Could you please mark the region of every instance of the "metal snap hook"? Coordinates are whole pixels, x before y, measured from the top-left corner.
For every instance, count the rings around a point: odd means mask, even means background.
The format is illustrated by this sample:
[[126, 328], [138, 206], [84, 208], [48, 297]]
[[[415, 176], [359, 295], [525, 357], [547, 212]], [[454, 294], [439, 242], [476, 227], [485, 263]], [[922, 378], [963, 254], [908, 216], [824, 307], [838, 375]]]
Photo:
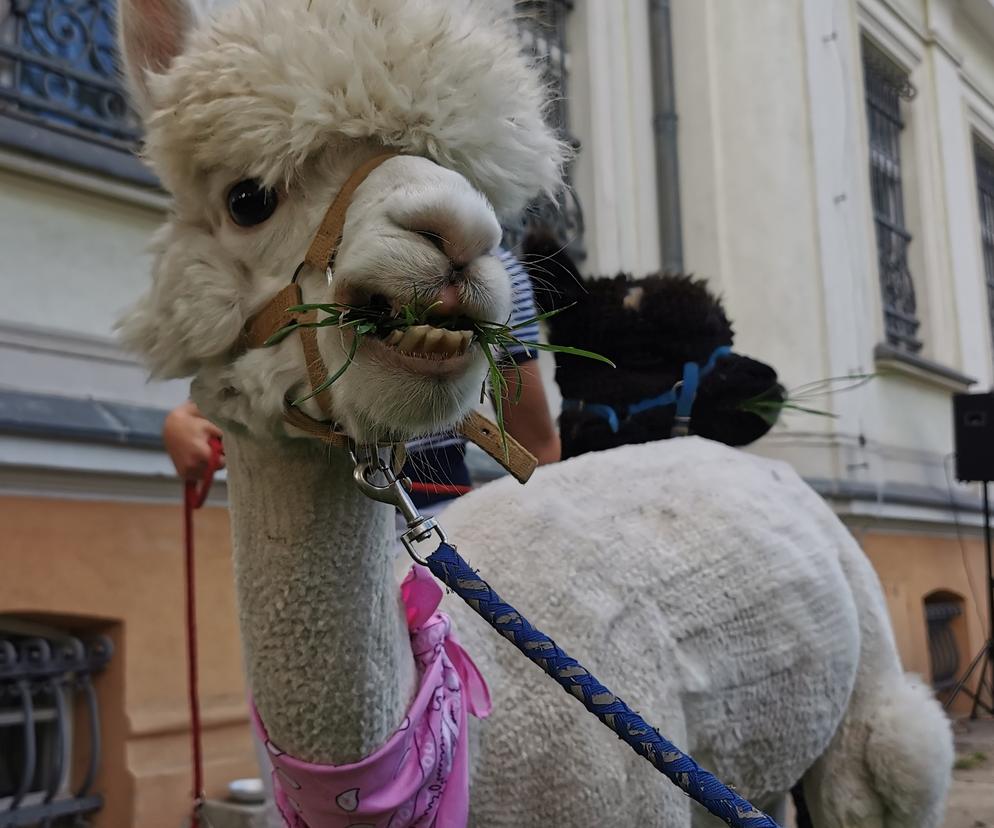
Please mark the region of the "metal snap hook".
[[[400, 477], [393, 470], [393, 460], [396, 446], [390, 446], [389, 459], [385, 459], [379, 445], [363, 445], [350, 448], [351, 457], [356, 464], [353, 474], [354, 479], [361, 492], [371, 499], [394, 507], [401, 513], [409, 529], [401, 535], [401, 540], [411, 558], [420, 565], [426, 566], [427, 562], [417, 554], [416, 545], [426, 540], [435, 533], [443, 543], [448, 539], [435, 518], [422, 515], [409, 494], [410, 480]], [[378, 475], [386, 482], [382, 484], [373, 481]]]

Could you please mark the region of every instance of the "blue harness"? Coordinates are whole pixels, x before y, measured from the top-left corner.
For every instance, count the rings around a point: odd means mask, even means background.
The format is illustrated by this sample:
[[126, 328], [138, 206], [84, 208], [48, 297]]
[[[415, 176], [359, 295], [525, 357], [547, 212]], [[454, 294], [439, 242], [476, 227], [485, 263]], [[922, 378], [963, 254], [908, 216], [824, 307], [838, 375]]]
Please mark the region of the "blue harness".
[[683, 369], [683, 378], [669, 390], [660, 395], [637, 402], [626, 407], [622, 416], [610, 405], [598, 403], [588, 403], [583, 400], [563, 400], [562, 411], [583, 411], [591, 413], [605, 420], [613, 433], [618, 433], [622, 423], [641, 413], [657, 408], [676, 405], [676, 413], [671, 436], [684, 436], [688, 434], [692, 409], [701, 380], [711, 373], [719, 359], [732, 353], [731, 346], [720, 346], [714, 350], [703, 367], [699, 363], [687, 362]]

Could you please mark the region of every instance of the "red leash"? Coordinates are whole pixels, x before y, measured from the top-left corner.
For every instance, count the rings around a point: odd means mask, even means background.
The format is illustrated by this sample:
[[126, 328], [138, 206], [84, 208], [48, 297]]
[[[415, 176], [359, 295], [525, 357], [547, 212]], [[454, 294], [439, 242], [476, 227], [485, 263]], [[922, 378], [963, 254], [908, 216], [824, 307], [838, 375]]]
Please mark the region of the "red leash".
[[468, 493], [472, 490], [472, 486], [468, 486], [455, 484], [445, 484], [414, 481], [411, 485], [410, 492], [433, 495], [443, 495], [460, 496]]
[[210, 437], [211, 456], [202, 479], [198, 481], [186, 481], [184, 491], [184, 512], [187, 640], [188, 675], [188, 690], [191, 725], [191, 738], [193, 773], [193, 806], [190, 828], [200, 828], [200, 812], [205, 799], [203, 776], [203, 757], [201, 737], [201, 722], [198, 689], [198, 665], [196, 619], [196, 605], [193, 512], [202, 507], [210, 490], [214, 475], [220, 466], [223, 450], [221, 440], [215, 437]]

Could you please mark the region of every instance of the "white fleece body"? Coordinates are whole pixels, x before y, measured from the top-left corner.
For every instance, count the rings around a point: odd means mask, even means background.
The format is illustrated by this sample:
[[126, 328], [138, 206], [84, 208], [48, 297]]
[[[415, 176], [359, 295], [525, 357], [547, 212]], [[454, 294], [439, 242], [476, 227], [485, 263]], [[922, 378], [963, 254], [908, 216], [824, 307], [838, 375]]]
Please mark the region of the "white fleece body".
[[[950, 729], [937, 703], [901, 671], [879, 583], [859, 547], [824, 502], [788, 467], [694, 437], [594, 453], [540, 469], [525, 488], [506, 478], [456, 501], [443, 515], [444, 528], [462, 554], [499, 593], [669, 738], [759, 806], [768, 808], [817, 762], [809, 796], [818, 828], [938, 828], [953, 760]], [[495, 712], [480, 728], [472, 801], [474, 826], [690, 826], [688, 799], [495, 633], [454, 595], [445, 600], [461, 638], [491, 683]], [[694, 805], [695, 825], [718, 825]]]

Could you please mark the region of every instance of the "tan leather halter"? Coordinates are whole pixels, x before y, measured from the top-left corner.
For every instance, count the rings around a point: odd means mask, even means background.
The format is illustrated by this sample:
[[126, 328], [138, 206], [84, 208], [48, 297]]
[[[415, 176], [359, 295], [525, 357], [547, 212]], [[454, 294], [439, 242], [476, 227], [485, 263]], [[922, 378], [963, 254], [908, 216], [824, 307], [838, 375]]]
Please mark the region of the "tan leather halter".
[[[262, 348], [278, 332], [293, 323], [311, 323], [317, 320], [317, 311], [302, 312], [289, 310], [304, 303], [297, 277], [304, 263], [319, 271], [329, 270], [341, 241], [348, 207], [356, 190], [375, 169], [400, 153], [386, 152], [370, 159], [356, 169], [348, 178], [330, 205], [307, 251], [304, 261], [291, 281], [246, 322], [242, 338], [246, 348]], [[457, 430], [463, 437], [477, 445], [522, 483], [527, 481], [538, 464], [536, 458], [510, 436], [506, 437], [508, 450], [506, 456], [497, 426], [481, 414], [473, 411]], [[336, 448], [351, 449], [353, 442], [334, 420], [329, 391], [325, 389], [314, 396], [315, 400], [326, 420], [318, 420], [287, 402], [283, 414], [284, 421], [308, 435]], [[299, 327], [299, 333], [311, 390], [318, 389], [329, 375], [318, 346], [316, 327]]]

